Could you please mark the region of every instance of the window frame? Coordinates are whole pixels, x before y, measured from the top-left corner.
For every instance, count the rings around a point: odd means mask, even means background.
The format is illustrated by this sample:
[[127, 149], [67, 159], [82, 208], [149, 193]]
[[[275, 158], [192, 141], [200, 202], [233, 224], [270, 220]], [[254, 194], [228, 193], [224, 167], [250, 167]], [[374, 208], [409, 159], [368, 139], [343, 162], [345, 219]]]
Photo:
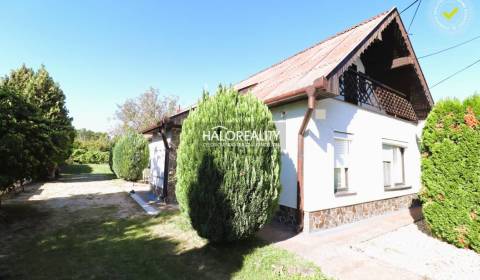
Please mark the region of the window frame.
[[[405, 145], [389, 142], [382, 142], [382, 169], [383, 185], [385, 190], [400, 188], [406, 187], [405, 157], [405, 153], [407, 149]], [[384, 157], [385, 147], [389, 147], [391, 150], [391, 161], [386, 161]], [[386, 163], [390, 164], [389, 169], [389, 184], [387, 184], [385, 168]], [[400, 181], [396, 181], [395, 174], [400, 171]], [[401, 168], [398, 170], [395, 168]]]
[[[351, 192], [350, 175], [350, 165], [349, 158], [351, 154], [352, 134], [346, 132], [334, 131], [333, 144], [333, 180], [333, 188], [334, 194], [341, 194], [354, 193]], [[338, 141], [342, 141], [346, 142], [347, 153], [346, 156], [347, 159], [345, 161], [347, 162], [346, 166], [337, 167], [336, 162], [336, 153], [337, 155], [336, 142]], [[341, 186], [337, 189], [337, 169], [340, 169]]]

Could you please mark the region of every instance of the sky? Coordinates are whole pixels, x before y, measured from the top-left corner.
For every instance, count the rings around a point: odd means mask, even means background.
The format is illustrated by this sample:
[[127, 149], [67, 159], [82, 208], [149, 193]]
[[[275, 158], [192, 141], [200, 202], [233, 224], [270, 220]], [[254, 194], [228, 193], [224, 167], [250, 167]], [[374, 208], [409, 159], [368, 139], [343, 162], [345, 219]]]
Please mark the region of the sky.
[[[252, 1], [118, 1], [96, 0], [70, 1], [4, 1], [0, 10], [0, 75], [5, 75], [23, 64], [35, 68], [44, 65], [66, 94], [67, 105], [75, 127], [108, 132], [114, 124], [113, 118], [117, 105], [129, 98], [134, 98], [151, 87], [158, 88], [161, 94], [179, 96], [181, 106], [185, 107], [196, 102], [204, 88], [213, 91], [219, 83], [228, 84], [237, 82], [336, 33], [395, 6], [401, 10], [414, 1], [304, 1], [300, 0]], [[410, 38], [418, 57], [450, 46], [480, 35], [480, 4], [467, 0], [423, 0], [410, 30]], [[420, 60], [421, 67], [430, 86], [480, 58], [480, 39], [450, 51]], [[480, 63], [430, 90], [435, 100], [447, 97], [463, 98], [480, 89]], [[455, 26], [444, 26], [435, 13], [452, 11], [448, 1], [460, 6], [460, 12], [454, 16]], [[414, 6], [402, 14], [403, 23], [408, 27], [415, 10]]]

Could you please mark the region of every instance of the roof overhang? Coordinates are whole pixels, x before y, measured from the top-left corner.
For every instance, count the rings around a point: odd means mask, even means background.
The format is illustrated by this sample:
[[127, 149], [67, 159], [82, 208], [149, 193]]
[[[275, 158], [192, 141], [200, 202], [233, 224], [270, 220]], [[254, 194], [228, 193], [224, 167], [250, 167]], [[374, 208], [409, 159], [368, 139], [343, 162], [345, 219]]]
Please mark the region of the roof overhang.
[[432, 107], [434, 103], [426, 80], [417, 58], [409, 37], [399, 13], [397, 9], [394, 6], [387, 14], [372, 30], [362, 41], [345, 54], [343, 58], [326, 76], [328, 83], [327, 91], [337, 94], [338, 88], [339, 78], [348, 68], [372, 43], [376, 39], [381, 38], [381, 33], [388, 25], [394, 21], [397, 21], [401, 33], [410, 54], [408, 58], [408, 63], [412, 64], [419, 79], [430, 107]]

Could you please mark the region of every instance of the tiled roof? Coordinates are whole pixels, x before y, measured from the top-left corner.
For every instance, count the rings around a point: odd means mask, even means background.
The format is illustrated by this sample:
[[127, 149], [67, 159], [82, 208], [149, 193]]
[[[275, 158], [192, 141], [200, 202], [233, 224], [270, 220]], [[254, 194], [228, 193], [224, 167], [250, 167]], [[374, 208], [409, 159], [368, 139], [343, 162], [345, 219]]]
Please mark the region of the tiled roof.
[[257, 97], [267, 103], [270, 100], [277, 99], [282, 96], [312, 85], [318, 79], [326, 76], [343, 61], [344, 58], [381, 24], [384, 19], [389, 16], [394, 9], [392, 9], [367, 20], [359, 24], [333, 36], [276, 64], [266, 69], [251, 76], [235, 85], [235, 89], [240, 90], [247, 88]]
[[[314, 85], [329, 85], [331, 89], [339, 85], [332, 80], [339, 77], [334, 76], [342, 71], [342, 67], [347, 67], [352, 53], [358, 53], [365, 49], [371, 40], [375, 39], [375, 33], [385, 27], [386, 22], [396, 17], [401, 24], [400, 16], [396, 8], [392, 8], [391, 10], [384, 12], [320, 42], [286, 59], [263, 70], [234, 85], [235, 89], [239, 91], [250, 91], [268, 105], [273, 105], [283, 100], [287, 102], [295, 97], [304, 94], [303, 90]], [[432, 105], [433, 101], [424, 77], [417, 60], [415, 60], [416, 71], [423, 85], [428, 102]], [[195, 107], [195, 105], [174, 114], [169, 118], [175, 118], [187, 112]], [[403, 33], [413, 54], [413, 49], [408, 39], [402, 22]], [[149, 128], [144, 131], [149, 132], [162, 124]]]

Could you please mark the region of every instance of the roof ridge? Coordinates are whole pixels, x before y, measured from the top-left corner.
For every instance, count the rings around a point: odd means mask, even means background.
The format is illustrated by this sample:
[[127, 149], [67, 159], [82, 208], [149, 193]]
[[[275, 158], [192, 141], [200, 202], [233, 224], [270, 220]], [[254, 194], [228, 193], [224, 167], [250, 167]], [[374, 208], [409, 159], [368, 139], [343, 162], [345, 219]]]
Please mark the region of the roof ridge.
[[237, 85], [245, 81], [276, 66], [281, 64], [286, 61], [303, 53], [317, 46], [335, 38], [352, 30], [358, 27], [374, 20], [389, 13], [394, 9], [397, 7], [394, 7], [374, 16], [370, 18], [366, 19], [361, 22], [342, 31], [328, 37], [318, 42], [313, 45], [294, 54], [289, 56], [282, 60], [276, 63], [275, 63], [268, 67], [255, 73], [240, 81], [235, 84], [236, 85]]

